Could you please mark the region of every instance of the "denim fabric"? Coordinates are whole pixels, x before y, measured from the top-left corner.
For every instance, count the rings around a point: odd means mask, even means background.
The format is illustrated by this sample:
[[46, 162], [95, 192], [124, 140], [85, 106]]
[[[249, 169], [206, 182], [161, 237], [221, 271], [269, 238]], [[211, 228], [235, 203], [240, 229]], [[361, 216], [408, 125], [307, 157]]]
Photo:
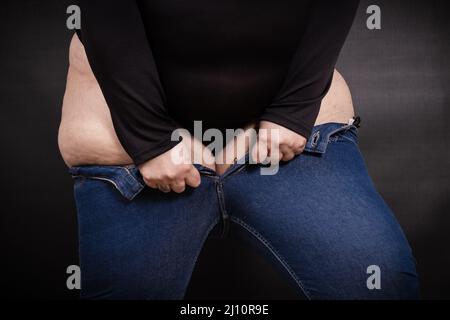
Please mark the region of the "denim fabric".
[[[214, 171], [199, 165], [195, 165], [201, 174], [202, 184], [197, 188], [188, 188], [183, 194], [165, 193], [146, 187], [136, 166], [83, 166], [70, 168], [70, 173], [75, 179], [75, 197], [78, 211], [80, 264], [82, 272], [82, 299], [179, 299], [183, 298], [198, 256], [207, 237], [216, 225], [221, 225], [221, 237], [227, 237], [230, 224], [239, 230], [246, 240], [273, 263], [299, 292], [299, 297], [310, 299], [419, 299], [418, 279], [411, 249], [396, 219], [373, 185], [358, 147], [358, 128], [351, 124], [328, 123], [314, 127], [303, 154], [286, 163], [282, 163], [276, 175], [260, 175], [261, 165], [237, 162], [220, 177]], [[380, 267], [380, 289], [369, 290], [367, 286], [367, 268], [373, 265]]]

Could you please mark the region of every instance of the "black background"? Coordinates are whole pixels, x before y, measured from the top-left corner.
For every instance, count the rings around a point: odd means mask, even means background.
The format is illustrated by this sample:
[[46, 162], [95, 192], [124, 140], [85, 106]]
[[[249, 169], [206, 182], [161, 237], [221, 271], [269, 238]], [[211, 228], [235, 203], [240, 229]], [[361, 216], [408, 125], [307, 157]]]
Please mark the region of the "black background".
[[[371, 2], [363, 0], [353, 27], [338, 64], [338, 68], [347, 80], [353, 95], [356, 111], [363, 119], [360, 135], [360, 145], [372, 177], [387, 203], [392, 207], [412, 246], [417, 260], [424, 298], [450, 298], [450, 242], [449, 163], [450, 156], [448, 123], [450, 119], [449, 102], [450, 62], [449, 34], [450, 29], [449, 6], [445, 0], [419, 1], [382, 0]], [[77, 298], [77, 292], [66, 289], [66, 266], [77, 263], [77, 235], [76, 214], [72, 192], [72, 181], [58, 152], [57, 134], [68, 63], [68, 47], [72, 32], [65, 27], [67, 1], [1, 1], [0, 6], [0, 68], [1, 210], [1, 272], [1, 295], [12, 298]], [[296, 298], [293, 292], [269, 265], [234, 238], [224, 241], [211, 238], [205, 246], [188, 291], [187, 298]], [[366, 29], [366, 8], [371, 4], [380, 5], [382, 12], [382, 29], [374, 31]]]

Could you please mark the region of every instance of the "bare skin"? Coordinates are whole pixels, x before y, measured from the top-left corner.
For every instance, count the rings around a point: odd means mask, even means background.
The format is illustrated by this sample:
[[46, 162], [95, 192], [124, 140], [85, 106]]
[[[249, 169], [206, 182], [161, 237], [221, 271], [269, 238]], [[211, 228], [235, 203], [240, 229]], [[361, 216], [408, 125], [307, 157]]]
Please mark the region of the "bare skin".
[[[98, 83], [91, 69], [83, 45], [75, 34], [70, 44], [69, 59], [69, 66], [58, 139], [61, 154], [67, 166], [86, 165], [124, 165], [131, 164], [132, 160], [121, 145], [114, 130], [109, 110]], [[200, 175], [192, 164], [176, 164], [171, 161], [171, 152], [167, 152], [143, 164], [139, 168], [147, 184], [153, 188], [164, 186], [163, 191], [183, 192], [186, 185], [197, 187], [200, 183]], [[335, 70], [331, 88], [322, 102], [316, 125], [331, 122], [345, 123], [354, 115], [354, 111], [350, 91], [343, 77]], [[270, 122], [262, 121], [259, 128], [279, 129], [280, 135], [280, 160], [288, 161], [298, 154], [302, 152], [306, 139], [294, 132]], [[201, 142], [187, 136], [176, 148], [183, 149], [183, 155], [190, 154], [192, 158], [194, 152], [201, 152], [203, 157], [199, 157], [201, 164], [214, 170], [219, 174], [224, 173], [230, 164], [215, 164], [214, 157]], [[259, 139], [258, 143], [253, 151], [256, 159], [262, 160], [270, 151], [267, 147], [271, 141]], [[230, 159], [240, 158], [246, 151], [226, 147], [223, 154], [231, 154]], [[250, 129], [255, 125], [250, 123], [246, 129]], [[236, 139], [245, 138], [241, 136]]]

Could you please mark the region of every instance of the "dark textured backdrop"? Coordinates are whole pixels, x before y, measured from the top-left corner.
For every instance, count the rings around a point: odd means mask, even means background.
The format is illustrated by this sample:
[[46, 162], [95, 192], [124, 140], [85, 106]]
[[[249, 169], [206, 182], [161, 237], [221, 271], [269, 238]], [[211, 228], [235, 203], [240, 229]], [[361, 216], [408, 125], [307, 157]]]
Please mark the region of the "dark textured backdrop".
[[[363, 119], [360, 135], [360, 145], [372, 176], [380, 192], [395, 212], [416, 254], [424, 298], [450, 298], [450, 243], [449, 162], [450, 156], [448, 123], [450, 119], [449, 100], [450, 63], [448, 3], [444, 0], [424, 1], [377, 0], [372, 3], [363, 0], [356, 20], [337, 66], [349, 83], [357, 112]], [[71, 181], [57, 150], [57, 132], [67, 66], [68, 45], [71, 34], [65, 27], [65, 8], [70, 1], [37, 1], [3, 1], [0, 5], [0, 104], [1, 158], [1, 225], [0, 234], [1, 264], [0, 289], [3, 296], [38, 298], [74, 298], [78, 294], [65, 289], [66, 266], [77, 263], [77, 228]], [[190, 298], [294, 298], [292, 291], [265, 262], [233, 238], [226, 242], [210, 239], [203, 252], [188, 292]], [[382, 30], [370, 31], [365, 27], [366, 9], [369, 4], [378, 4], [382, 10]]]

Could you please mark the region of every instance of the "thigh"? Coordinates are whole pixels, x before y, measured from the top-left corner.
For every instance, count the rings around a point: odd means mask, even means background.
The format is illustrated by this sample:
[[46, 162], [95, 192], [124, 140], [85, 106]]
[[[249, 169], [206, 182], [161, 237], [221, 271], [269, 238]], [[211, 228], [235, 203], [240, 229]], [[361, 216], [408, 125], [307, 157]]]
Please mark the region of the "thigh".
[[202, 176], [202, 185], [197, 189], [189, 189], [181, 195], [171, 193], [167, 194], [145, 187], [134, 168], [101, 166], [71, 168], [75, 179], [75, 196], [78, 214], [80, 263], [82, 274], [82, 282], [81, 297], [88, 299], [98, 298], [107, 299], [179, 299], [183, 297], [197, 258], [207, 236], [218, 220], [216, 197], [210, 181]]
[[[418, 298], [418, 285], [414, 259], [407, 241], [393, 214], [376, 190], [368, 174], [357, 144], [357, 131], [355, 127], [342, 126], [345, 130], [335, 130], [340, 127], [336, 125], [321, 125], [314, 131], [323, 134], [314, 140], [314, 147], [308, 140], [308, 151], [287, 163], [281, 165], [277, 174], [270, 176], [261, 175], [259, 168], [249, 166], [244, 170], [228, 179], [225, 190], [229, 203], [229, 210], [233, 221], [245, 229], [282, 265], [284, 269], [308, 298], [330, 299], [353, 298], [359, 299], [374, 298]], [[378, 278], [370, 277], [374, 269]]]

